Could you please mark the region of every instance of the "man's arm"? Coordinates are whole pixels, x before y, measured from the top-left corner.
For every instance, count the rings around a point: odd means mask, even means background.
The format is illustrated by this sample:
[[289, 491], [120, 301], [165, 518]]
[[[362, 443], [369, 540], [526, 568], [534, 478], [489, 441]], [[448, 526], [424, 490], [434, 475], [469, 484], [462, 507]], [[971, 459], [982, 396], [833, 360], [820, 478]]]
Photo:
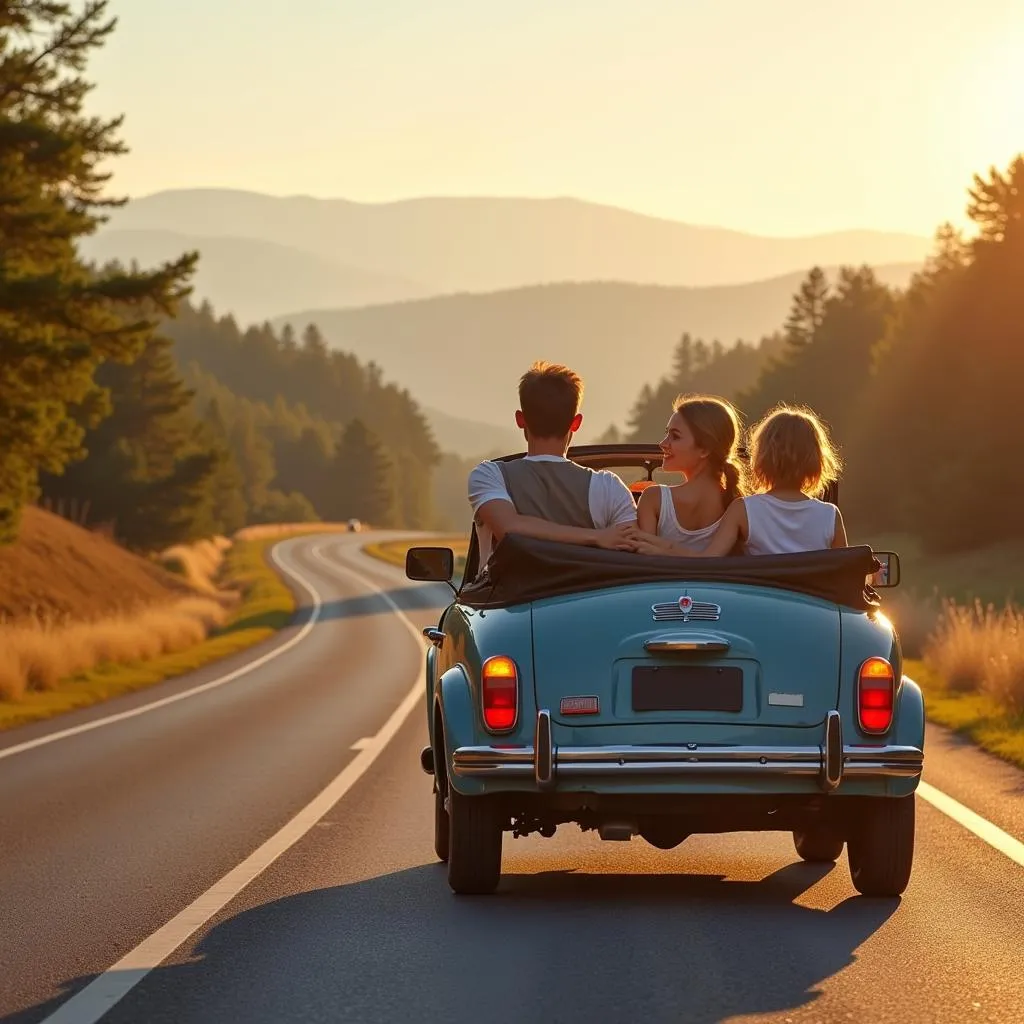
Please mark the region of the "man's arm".
[[594, 529], [561, 525], [537, 517], [520, 515], [510, 500], [495, 498], [484, 503], [477, 509], [477, 518], [489, 528], [496, 542], [500, 541], [507, 533], [515, 533], [553, 541], [614, 549], [633, 550], [634, 544], [626, 538], [626, 526]]

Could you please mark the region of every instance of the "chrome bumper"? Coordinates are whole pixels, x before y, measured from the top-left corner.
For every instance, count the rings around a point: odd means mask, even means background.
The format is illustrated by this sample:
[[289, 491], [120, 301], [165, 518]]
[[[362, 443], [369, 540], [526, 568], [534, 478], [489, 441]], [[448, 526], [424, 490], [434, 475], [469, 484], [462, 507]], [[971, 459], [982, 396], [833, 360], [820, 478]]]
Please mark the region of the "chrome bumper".
[[517, 778], [532, 776], [540, 789], [550, 789], [559, 778], [658, 776], [726, 776], [815, 777], [825, 793], [836, 789], [844, 777], [866, 778], [919, 777], [923, 769], [923, 751], [917, 747], [897, 745], [860, 746], [843, 744], [839, 712], [829, 711], [820, 744], [812, 746], [771, 747], [709, 745], [557, 747], [552, 740], [550, 712], [545, 709], [538, 712], [533, 745], [516, 747], [470, 746], [456, 748], [453, 755], [453, 772], [460, 777]]

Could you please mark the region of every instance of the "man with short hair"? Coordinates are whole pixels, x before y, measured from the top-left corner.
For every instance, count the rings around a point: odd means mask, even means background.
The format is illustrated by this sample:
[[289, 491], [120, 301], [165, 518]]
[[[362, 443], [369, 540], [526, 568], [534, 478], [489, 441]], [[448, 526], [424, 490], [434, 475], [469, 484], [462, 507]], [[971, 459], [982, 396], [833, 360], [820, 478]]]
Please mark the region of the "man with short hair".
[[573, 435], [582, 424], [581, 403], [584, 383], [577, 373], [562, 365], [536, 361], [522, 377], [519, 386], [520, 407], [515, 414], [517, 426], [525, 432], [527, 456], [508, 462], [483, 461], [470, 472], [468, 490], [477, 530], [481, 566], [485, 564], [495, 544], [508, 533], [519, 533], [545, 539], [612, 549], [633, 550], [633, 543], [626, 535], [626, 527], [636, 525], [636, 505], [627, 485], [610, 470], [596, 471], [567, 460], [566, 453]]

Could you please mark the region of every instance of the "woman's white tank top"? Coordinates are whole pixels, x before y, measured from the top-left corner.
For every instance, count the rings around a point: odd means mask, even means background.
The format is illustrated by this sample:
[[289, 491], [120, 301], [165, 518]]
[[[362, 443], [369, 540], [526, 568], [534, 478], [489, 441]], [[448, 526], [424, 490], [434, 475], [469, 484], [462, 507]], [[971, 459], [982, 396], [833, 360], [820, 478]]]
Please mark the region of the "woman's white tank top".
[[834, 539], [837, 509], [835, 505], [815, 498], [799, 501], [786, 501], [769, 494], [756, 494], [742, 498], [748, 521], [748, 537], [744, 551], [750, 555], [787, 553], [830, 548]]
[[676, 515], [670, 485], [658, 485], [660, 489], [660, 507], [658, 523], [658, 535], [676, 541], [685, 546], [701, 551], [707, 548], [721, 520], [715, 522], [706, 527], [695, 530], [684, 529], [679, 523]]

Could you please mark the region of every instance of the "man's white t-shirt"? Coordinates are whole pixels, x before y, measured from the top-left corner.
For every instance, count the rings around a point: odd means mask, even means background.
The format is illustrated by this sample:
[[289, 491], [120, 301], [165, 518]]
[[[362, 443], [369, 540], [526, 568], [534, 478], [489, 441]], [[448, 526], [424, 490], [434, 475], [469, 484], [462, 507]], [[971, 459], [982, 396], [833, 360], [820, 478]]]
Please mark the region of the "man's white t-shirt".
[[[609, 470], [600, 470], [592, 473], [589, 490], [589, 509], [596, 528], [601, 529], [636, 520], [637, 515], [636, 504], [630, 490], [620, 477]], [[468, 492], [474, 518], [481, 505], [492, 500], [512, 501], [499, 466], [496, 462], [488, 460], [477, 465], [469, 475]], [[493, 545], [493, 539], [490, 529], [478, 521], [476, 525], [480, 552], [480, 566], [489, 558]], [[570, 461], [560, 456], [550, 455], [537, 455], [524, 458], [537, 461]]]

